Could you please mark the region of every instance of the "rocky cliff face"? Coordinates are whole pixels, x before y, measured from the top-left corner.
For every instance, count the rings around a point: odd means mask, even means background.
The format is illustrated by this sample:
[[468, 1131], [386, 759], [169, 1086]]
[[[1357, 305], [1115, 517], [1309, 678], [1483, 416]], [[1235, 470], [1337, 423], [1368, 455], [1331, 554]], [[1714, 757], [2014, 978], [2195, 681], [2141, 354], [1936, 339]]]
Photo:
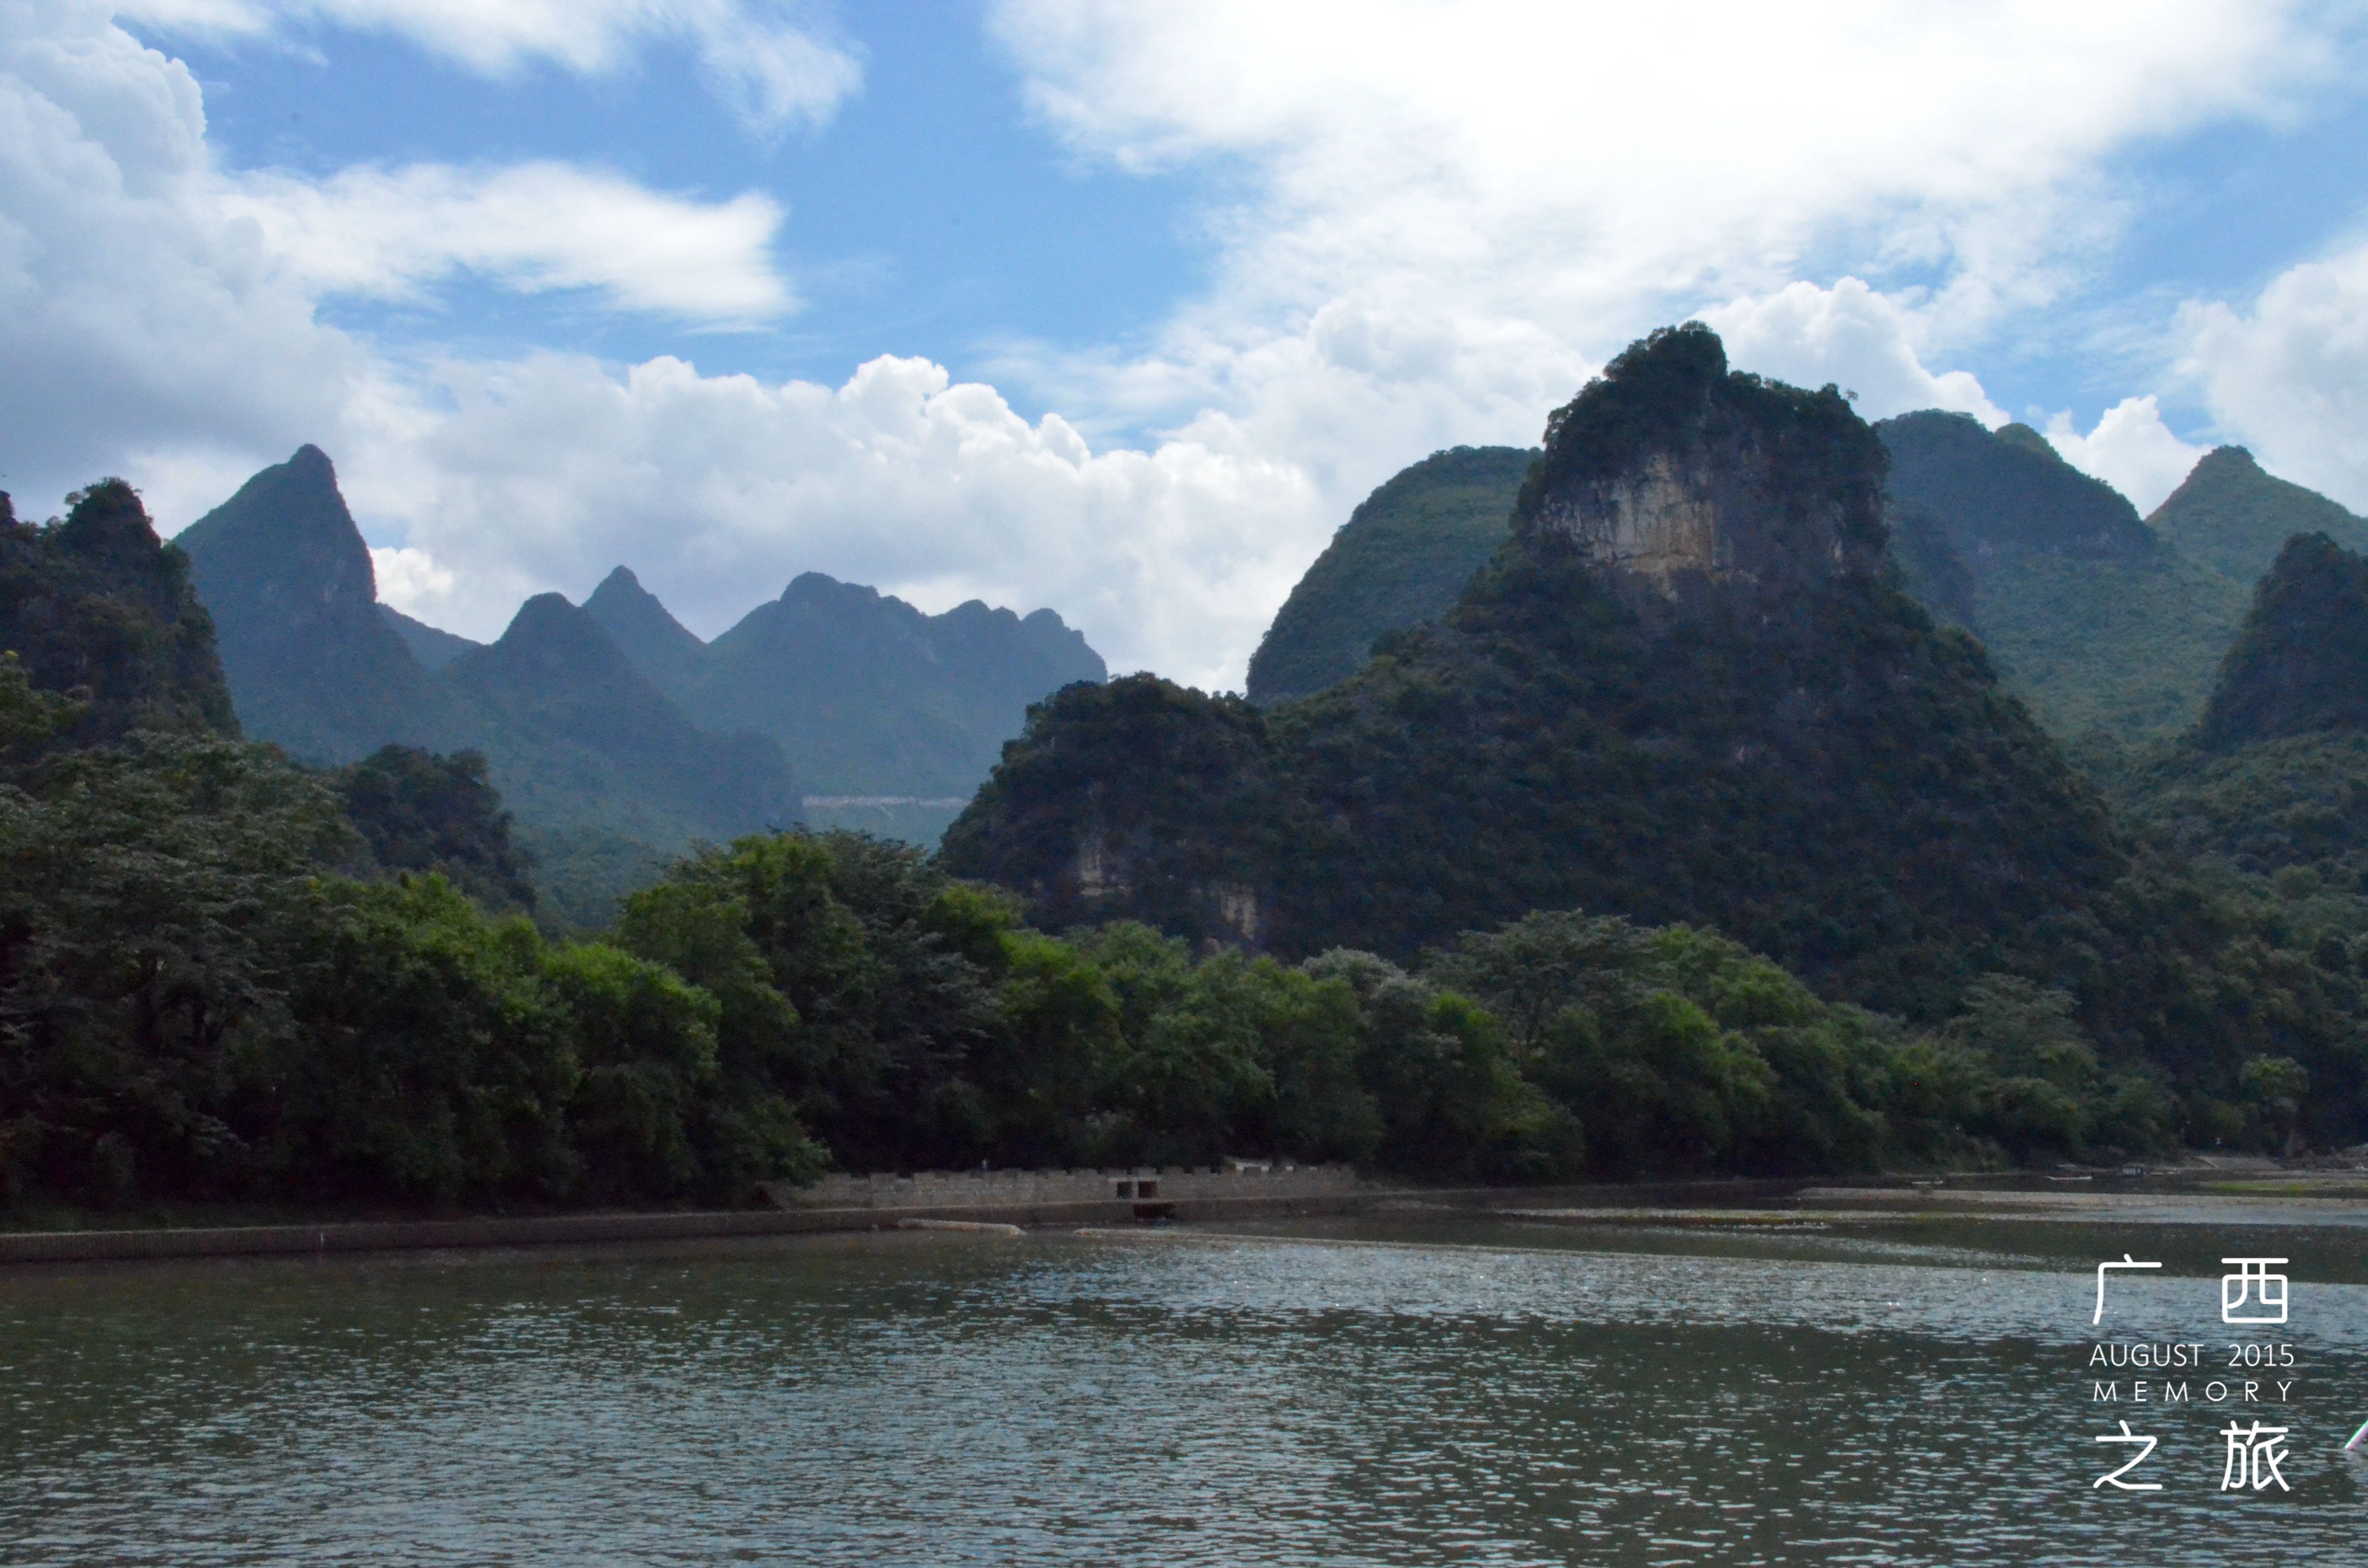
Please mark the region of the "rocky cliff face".
[[[1722, 343], [1706, 326], [1691, 324], [1656, 333], [1613, 361], [1600, 380], [1550, 420], [1544, 456], [1524, 487], [1515, 515], [1515, 532], [1534, 551], [1568, 550], [1625, 586], [1645, 588], [1663, 599], [1693, 599], [1719, 587], [1782, 593], [1818, 577], [1876, 571], [1884, 550], [1881, 448], [1835, 389], [1805, 392], [1728, 372]], [[1604, 397], [1596, 389], [1617, 382], [1624, 396]]]

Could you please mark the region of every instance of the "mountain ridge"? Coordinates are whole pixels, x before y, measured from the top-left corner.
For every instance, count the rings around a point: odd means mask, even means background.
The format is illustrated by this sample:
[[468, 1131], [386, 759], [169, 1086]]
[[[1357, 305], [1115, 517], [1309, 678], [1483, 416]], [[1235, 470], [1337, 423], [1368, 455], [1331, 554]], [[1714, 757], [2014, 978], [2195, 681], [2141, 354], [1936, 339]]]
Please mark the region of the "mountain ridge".
[[1693, 324], [1635, 344], [1555, 415], [1517, 504], [1509, 540], [1444, 618], [1382, 638], [1363, 670], [1310, 699], [1264, 710], [1138, 676], [1050, 701], [945, 839], [949, 869], [1012, 887], [1053, 926], [1133, 915], [1183, 936], [1299, 953], [1341, 945], [1401, 956], [1535, 908], [1711, 925], [1852, 998], [1914, 1017], [1943, 1015], [1974, 974], [2008, 956], [2040, 971], [2066, 958], [2056, 936], [2123, 868], [2100, 802], [1996, 678], [1977, 643], [1934, 624], [1884, 569], [1884, 447], [1834, 388], [1811, 392], [1730, 371], [1715, 334]]
[[[376, 600], [370, 553], [340, 494], [331, 460], [310, 445], [247, 481], [231, 499], [185, 531], [199, 596], [216, 614], [232, 690], [256, 735], [325, 767], [354, 763], [387, 745], [482, 749], [526, 828], [571, 832], [594, 823], [675, 846], [798, 819], [801, 810], [780, 769], [793, 756], [796, 783], [825, 796], [918, 798], [921, 806], [854, 808], [860, 824], [933, 841], [951, 812], [928, 801], [968, 797], [1035, 702], [1063, 684], [1107, 676], [1100, 658], [1049, 608], [1024, 617], [973, 600], [936, 617], [872, 589], [804, 573], [710, 646], [688, 631], [621, 563], [569, 615], [530, 600], [498, 642], [483, 645], [419, 622]], [[718, 792], [700, 773], [730, 765], [755, 770], [746, 798]], [[676, 761], [638, 767], [610, 743], [630, 732]], [[580, 676], [606, 690], [609, 712], [569, 684]], [[532, 717], [534, 682], [548, 686], [553, 712]], [[571, 788], [603, 802], [588, 813], [569, 804]], [[680, 722], [664, 722], [651, 703], [663, 702]], [[754, 749], [733, 733], [766, 736]], [[630, 808], [634, 790], [658, 790]]]
[[464, 740], [468, 723], [379, 610], [370, 552], [337, 488], [333, 463], [319, 448], [307, 444], [286, 462], [260, 471], [227, 500], [177, 535], [174, 543], [189, 558], [193, 585], [214, 619], [220, 653], [248, 730], [300, 756], [329, 765], [351, 763], [390, 743], [447, 750]]
[[2287, 540], [2299, 534], [2318, 533], [2354, 553], [2368, 552], [2368, 519], [2361, 518], [2329, 498], [2266, 472], [2245, 447], [2223, 446], [2204, 454], [2175, 491], [2146, 520], [2150, 528], [2192, 558], [2243, 585], [2256, 584], [2271, 568]]

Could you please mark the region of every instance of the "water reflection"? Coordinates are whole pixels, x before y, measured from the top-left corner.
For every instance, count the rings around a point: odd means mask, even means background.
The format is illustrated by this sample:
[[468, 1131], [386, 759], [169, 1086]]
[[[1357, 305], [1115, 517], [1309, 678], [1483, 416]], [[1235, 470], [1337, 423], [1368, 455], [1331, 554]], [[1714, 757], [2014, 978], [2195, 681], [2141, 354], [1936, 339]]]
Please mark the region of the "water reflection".
[[[0, 1562], [2204, 1562], [2357, 1559], [2362, 1461], [2338, 1451], [2368, 1408], [2368, 1293], [2349, 1260], [2304, 1266], [2320, 1237], [2248, 1231], [2244, 1249], [2295, 1257], [2291, 1494], [2222, 1494], [2219, 1428], [2234, 1406], [2112, 1411], [2161, 1436], [2152, 1494], [2097, 1493], [2094, 1433], [2112, 1430], [2087, 1373], [2094, 1260], [2167, 1239], [2123, 1229], [1924, 1221], [1891, 1232], [1735, 1236], [1415, 1221], [1249, 1238], [860, 1236], [577, 1256], [477, 1255], [39, 1272], [0, 1276]], [[2162, 1278], [2116, 1290], [2110, 1337], [2196, 1340], [2225, 1362], [2213, 1239], [2189, 1235]]]

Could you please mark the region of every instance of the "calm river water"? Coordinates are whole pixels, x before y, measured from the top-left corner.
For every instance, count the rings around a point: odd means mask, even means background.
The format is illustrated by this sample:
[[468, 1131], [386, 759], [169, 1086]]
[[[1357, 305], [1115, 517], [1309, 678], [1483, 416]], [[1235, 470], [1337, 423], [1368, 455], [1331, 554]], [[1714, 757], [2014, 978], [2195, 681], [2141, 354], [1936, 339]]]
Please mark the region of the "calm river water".
[[[2368, 1563], [2368, 1463], [2340, 1449], [2368, 1412], [2368, 1231], [1944, 1222], [1783, 1235], [1590, 1230], [1445, 1220], [1273, 1227], [1264, 1236], [894, 1233], [564, 1255], [509, 1253], [39, 1269], [0, 1273], [0, 1563]], [[2224, 1327], [2221, 1256], [2287, 1256], [2293, 1307], [2287, 1328]], [[2264, 1385], [2240, 1419], [2289, 1426], [2279, 1486], [2224, 1492], [2226, 1426], [2247, 1378]], [[2200, 1343], [2188, 1405], [2159, 1404], [2160, 1373], [2090, 1368], [2097, 1340]], [[2160, 1442], [2130, 1494], [2091, 1485], [2134, 1450], [2093, 1441], [2122, 1420]], [[2105, 1325], [2092, 1329], [2097, 1261], [2127, 1253], [2167, 1267], [2112, 1277]], [[2292, 1346], [2293, 1369], [2227, 1369], [2245, 1344]], [[2121, 1404], [2095, 1403], [2097, 1379], [2118, 1380]]]

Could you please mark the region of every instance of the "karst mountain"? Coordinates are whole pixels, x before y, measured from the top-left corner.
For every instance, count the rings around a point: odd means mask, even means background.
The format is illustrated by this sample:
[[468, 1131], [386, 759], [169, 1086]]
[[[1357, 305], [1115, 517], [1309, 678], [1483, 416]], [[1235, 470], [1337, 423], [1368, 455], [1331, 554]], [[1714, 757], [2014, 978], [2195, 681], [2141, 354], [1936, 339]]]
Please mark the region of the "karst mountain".
[[1337, 944], [1401, 954], [1543, 907], [1712, 925], [1854, 997], [1912, 1014], [1946, 1008], [1970, 974], [2010, 953], [2042, 965], [2123, 866], [2100, 801], [1999, 681], [1980, 645], [1908, 597], [1888, 553], [1885, 445], [1835, 389], [1806, 392], [1730, 371], [1717, 335], [1698, 324], [1655, 333], [1555, 413], [1512, 506], [1508, 540], [1438, 619], [1381, 637], [1363, 668], [1310, 699], [1264, 709], [1139, 678], [1064, 692], [1050, 704], [945, 839], [951, 867], [1020, 889], [1050, 924], [1133, 915], [1181, 933], [1308, 953]]
[[[2008, 689], [2023, 698], [2052, 733], [2071, 741], [2104, 734], [2130, 744], [2175, 737], [2197, 721], [2255, 583], [2290, 536], [2321, 531], [2348, 549], [2368, 549], [2368, 525], [2326, 497], [2266, 473], [2242, 448], [2208, 452], [2177, 492], [2146, 519], [2111, 488], [2070, 467], [2036, 431], [2015, 424], [1991, 432], [1966, 415], [1923, 410], [1876, 424], [1890, 460], [1884, 515], [1902, 585], [1940, 620], [1969, 630], [1986, 643]], [[1247, 694], [1262, 706], [1310, 695], [1360, 669], [1376, 637], [1443, 615], [1510, 530], [1512, 506], [1534, 452], [1499, 448], [1445, 450], [1395, 475], [1355, 511], [1284, 603], [1250, 665]]]
[[437, 752], [477, 750], [519, 821], [542, 833], [595, 836], [542, 841], [546, 852], [616, 857], [611, 838], [660, 852], [801, 820], [804, 796], [928, 802], [858, 813], [856, 824], [931, 839], [985, 773], [1032, 703], [1066, 683], [1104, 678], [1103, 662], [1049, 609], [1024, 618], [973, 601], [935, 618], [872, 590], [809, 573], [708, 646], [683, 626], [622, 566], [578, 607], [553, 594], [529, 601], [499, 641], [484, 645], [422, 623], [378, 601], [370, 552], [339, 492], [329, 457], [310, 446], [254, 478], [176, 540], [217, 631], [231, 695], [248, 733], [317, 765], [347, 764], [393, 743]]

